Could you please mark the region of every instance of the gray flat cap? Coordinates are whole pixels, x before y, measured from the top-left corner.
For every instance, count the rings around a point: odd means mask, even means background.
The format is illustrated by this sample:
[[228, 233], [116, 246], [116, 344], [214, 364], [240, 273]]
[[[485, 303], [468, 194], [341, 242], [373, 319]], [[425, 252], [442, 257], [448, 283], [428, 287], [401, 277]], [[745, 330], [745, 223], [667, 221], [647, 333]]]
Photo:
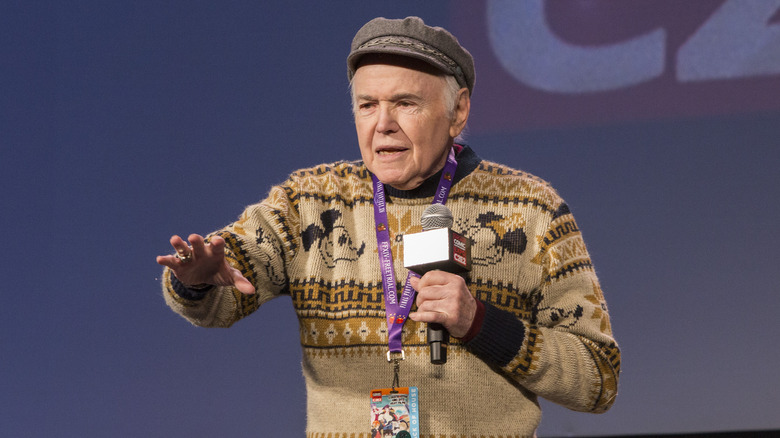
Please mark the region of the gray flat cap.
[[404, 19], [388, 19], [379, 17], [367, 22], [357, 33], [352, 41], [351, 50], [347, 60], [349, 81], [353, 78], [361, 57], [366, 54], [377, 53], [393, 54], [412, 57], [427, 62], [446, 74], [453, 75], [461, 86], [469, 88], [469, 95], [473, 92], [475, 77], [474, 63], [471, 55], [450, 32], [440, 27], [427, 26], [420, 17], [408, 17]]

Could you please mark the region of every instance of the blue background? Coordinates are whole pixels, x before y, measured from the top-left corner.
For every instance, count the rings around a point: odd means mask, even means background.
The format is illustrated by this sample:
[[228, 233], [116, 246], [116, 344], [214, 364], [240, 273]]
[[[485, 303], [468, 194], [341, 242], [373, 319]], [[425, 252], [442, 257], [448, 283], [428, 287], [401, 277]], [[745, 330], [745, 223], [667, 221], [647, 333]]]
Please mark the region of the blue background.
[[[155, 255], [169, 253], [170, 234], [205, 233], [229, 223], [294, 169], [359, 156], [348, 98], [345, 59], [354, 32], [371, 17], [418, 15], [431, 24], [449, 26], [451, 13], [449, 2], [311, 2], [277, 1], [63, 2], [5, 1], [0, 6], [0, 178], [2, 190], [3, 282], [0, 309], [0, 436], [302, 436], [305, 425], [305, 402], [297, 322], [289, 298], [277, 299], [228, 330], [194, 328], [163, 305]], [[551, 182], [571, 205], [597, 267], [623, 356], [619, 398], [611, 411], [599, 416], [571, 412], [546, 402], [540, 435], [599, 435], [780, 428], [778, 379], [780, 315], [778, 252], [780, 110], [682, 119], [644, 120], [510, 132], [488, 132], [472, 125], [468, 141], [482, 157], [526, 170]], [[479, 85], [477, 81], [473, 111], [479, 111]]]

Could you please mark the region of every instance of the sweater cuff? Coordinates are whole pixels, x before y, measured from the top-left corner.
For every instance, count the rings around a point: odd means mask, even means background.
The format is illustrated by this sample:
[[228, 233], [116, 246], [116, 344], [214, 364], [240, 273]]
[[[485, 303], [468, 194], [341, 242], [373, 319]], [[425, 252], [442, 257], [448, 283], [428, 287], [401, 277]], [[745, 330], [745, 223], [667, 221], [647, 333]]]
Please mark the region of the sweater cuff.
[[484, 303], [485, 312], [481, 327], [477, 334], [465, 344], [468, 349], [482, 359], [502, 367], [510, 363], [521, 349], [525, 336], [525, 325], [513, 313], [499, 309], [491, 304]]
[[483, 323], [485, 312], [485, 306], [483, 302], [476, 300], [476, 304], [477, 306], [475, 315], [471, 325], [469, 329], [465, 335], [459, 339], [463, 344], [467, 343], [473, 339], [480, 331]]
[[180, 298], [191, 301], [195, 301], [202, 300], [208, 292], [212, 290], [214, 286], [210, 285], [206, 285], [205, 287], [195, 287], [197, 288], [188, 287], [181, 282], [173, 273], [169, 271], [171, 286], [173, 290]]

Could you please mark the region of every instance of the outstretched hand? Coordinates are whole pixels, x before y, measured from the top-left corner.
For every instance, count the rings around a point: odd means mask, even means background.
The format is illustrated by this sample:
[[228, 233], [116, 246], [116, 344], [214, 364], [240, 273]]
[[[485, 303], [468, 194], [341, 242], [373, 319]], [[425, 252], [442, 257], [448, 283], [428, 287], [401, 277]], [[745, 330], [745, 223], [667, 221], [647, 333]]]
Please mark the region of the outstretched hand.
[[212, 285], [217, 286], [233, 286], [243, 294], [255, 294], [255, 288], [240, 272], [228, 263], [224, 253], [225, 243], [224, 239], [218, 236], [213, 236], [207, 244], [204, 238], [197, 234], [191, 234], [188, 238], [189, 244], [177, 235], [171, 237], [170, 242], [177, 254], [173, 255], [158, 256], [156, 260], [158, 264], [168, 267], [180, 282], [186, 286]]

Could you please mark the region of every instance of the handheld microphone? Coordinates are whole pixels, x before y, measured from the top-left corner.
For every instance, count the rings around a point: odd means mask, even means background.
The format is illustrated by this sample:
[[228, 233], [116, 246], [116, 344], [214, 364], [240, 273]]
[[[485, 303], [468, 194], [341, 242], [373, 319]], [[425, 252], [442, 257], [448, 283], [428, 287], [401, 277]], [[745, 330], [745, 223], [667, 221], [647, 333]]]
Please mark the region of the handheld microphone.
[[[453, 218], [451, 211], [445, 206], [441, 204], [433, 204], [426, 208], [421, 218], [423, 232], [412, 234], [404, 234], [403, 241], [404, 267], [422, 276], [430, 270], [440, 270], [452, 273], [461, 273], [471, 270], [470, 243], [468, 239], [452, 230]], [[428, 323], [427, 336], [430, 348], [431, 364], [444, 364], [447, 360], [447, 348], [449, 341], [449, 334], [440, 323]]]

